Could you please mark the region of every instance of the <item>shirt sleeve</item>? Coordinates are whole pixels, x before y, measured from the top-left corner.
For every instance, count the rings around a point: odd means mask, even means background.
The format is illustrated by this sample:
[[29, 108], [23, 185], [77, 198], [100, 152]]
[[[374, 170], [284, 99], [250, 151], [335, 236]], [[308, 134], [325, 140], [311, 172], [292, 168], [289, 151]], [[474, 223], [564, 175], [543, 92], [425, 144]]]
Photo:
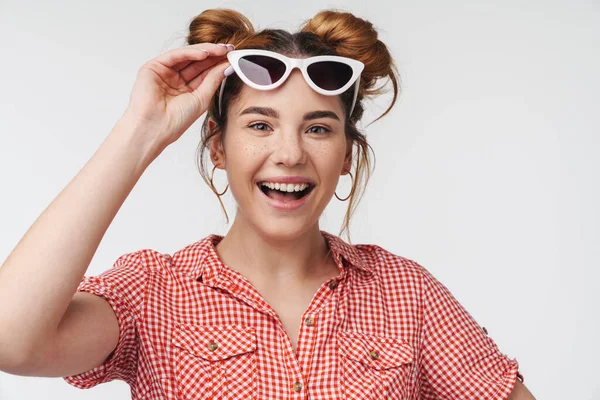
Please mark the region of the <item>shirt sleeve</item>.
[[148, 276], [139, 251], [122, 255], [116, 261], [111, 269], [107, 270], [96, 276], [84, 276], [76, 292], [87, 292], [105, 298], [113, 309], [118, 321], [119, 331], [119, 339], [115, 350], [105, 359], [103, 363], [90, 370], [74, 375], [62, 377], [65, 381], [71, 385], [81, 389], [91, 388], [99, 384], [115, 380], [123, 380], [134, 388], [136, 379], [139, 344], [138, 325], [140, 308], [144, 301]]
[[448, 289], [427, 270], [423, 268], [422, 300], [423, 324], [421, 347], [421, 360], [422, 398], [430, 400], [434, 399], [455, 400], [475, 399], [504, 400], [508, 398], [518, 378], [523, 382], [523, 375], [518, 371], [519, 365], [516, 359], [511, 359], [501, 352], [494, 341], [457, 300]]

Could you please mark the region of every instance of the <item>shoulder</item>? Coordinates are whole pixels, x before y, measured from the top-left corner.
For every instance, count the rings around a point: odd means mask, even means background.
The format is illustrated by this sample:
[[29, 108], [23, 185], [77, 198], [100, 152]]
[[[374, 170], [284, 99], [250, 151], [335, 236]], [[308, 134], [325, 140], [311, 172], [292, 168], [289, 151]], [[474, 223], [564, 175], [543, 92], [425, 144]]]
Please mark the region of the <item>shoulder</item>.
[[123, 254], [117, 258], [113, 265], [113, 269], [126, 270], [133, 270], [149, 274], [164, 269], [169, 262], [171, 257], [168, 253], [163, 253], [157, 250], [149, 248], [143, 248]]
[[141, 248], [121, 255], [116, 258], [111, 267], [97, 275], [87, 277], [88, 280], [101, 280], [105, 283], [121, 289], [134, 286], [139, 287], [146, 286], [147, 282], [155, 275], [162, 275], [171, 268], [171, 255], [167, 253], [163, 253], [155, 249], [149, 248]]
[[211, 234], [194, 242], [187, 244], [173, 252], [164, 252], [151, 248], [143, 248], [133, 252], [121, 256], [122, 262], [127, 263], [136, 263], [148, 273], [164, 277], [176, 275], [183, 273], [190, 275], [194, 275], [198, 273], [206, 257], [210, 254], [211, 247], [214, 239], [219, 235]]
[[165, 252], [152, 248], [143, 248], [124, 254], [118, 258], [116, 264], [132, 265], [137, 265], [146, 269], [150, 272], [162, 272], [168, 269], [189, 267], [196, 264], [206, 255], [213, 237], [218, 235], [211, 234], [194, 242], [189, 243], [178, 249], [172, 252]]
[[376, 244], [355, 244], [353, 246], [356, 250], [361, 260], [379, 276], [383, 278], [412, 278], [421, 281], [424, 273], [428, 273], [427, 269], [415, 260], [396, 253], [388, 249]]

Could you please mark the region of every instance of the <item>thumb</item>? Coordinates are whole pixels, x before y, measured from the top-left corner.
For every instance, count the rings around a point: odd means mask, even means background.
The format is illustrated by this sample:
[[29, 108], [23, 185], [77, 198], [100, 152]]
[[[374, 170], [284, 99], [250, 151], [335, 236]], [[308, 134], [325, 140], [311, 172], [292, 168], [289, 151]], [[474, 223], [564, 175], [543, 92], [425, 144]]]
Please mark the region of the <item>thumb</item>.
[[231, 65], [229, 61], [226, 61], [216, 65], [210, 69], [204, 78], [202, 82], [196, 89], [193, 93], [200, 99], [202, 103], [208, 103], [217, 90], [219, 89], [222, 82], [225, 77], [223, 72]]

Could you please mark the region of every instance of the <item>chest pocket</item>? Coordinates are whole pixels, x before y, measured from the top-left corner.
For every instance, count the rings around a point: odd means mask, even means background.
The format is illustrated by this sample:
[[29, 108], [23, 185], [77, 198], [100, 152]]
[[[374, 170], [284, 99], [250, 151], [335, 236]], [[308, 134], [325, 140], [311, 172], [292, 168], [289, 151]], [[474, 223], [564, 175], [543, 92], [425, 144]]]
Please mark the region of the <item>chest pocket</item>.
[[174, 355], [174, 367], [177, 395], [178, 399], [189, 400], [218, 398], [224, 400], [255, 399], [257, 390], [256, 335], [254, 328], [236, 325], [202, 325], [176, 324], [172, 336], [172, 340]]
[[341, 362], [341, 371], [340, 382], [342, 391], [347, 399], [366, 399], [375, 400], [392, 399], [398, 400], [406, 398], [408, 379], [413, 363], [413, 353], [412, 346], [404, 339], [371, 335], [357, 332], [340, 331], [338, 338], [338, 350]]

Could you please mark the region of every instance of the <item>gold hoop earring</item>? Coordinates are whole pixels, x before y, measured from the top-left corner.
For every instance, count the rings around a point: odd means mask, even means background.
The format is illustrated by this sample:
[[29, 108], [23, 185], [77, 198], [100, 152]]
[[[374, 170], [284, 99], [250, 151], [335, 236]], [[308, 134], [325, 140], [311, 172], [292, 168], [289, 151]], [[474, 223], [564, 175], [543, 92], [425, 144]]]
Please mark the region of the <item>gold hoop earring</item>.
[[350, 193], [346, 198], [342, 199], [339, 198], [336, 192], [334, 192], [334, 194], [338, 199], [338, 200], [342, 201], [346, 201], [347, 200], [351, 197], [354, 192], [354, 182], [353, 176], [349, 170], [348, 173], [351, 177], [352, 184], [352, 188]]
[[210, 183], [212, 188], [212, 189], [216, 195], [220, 197], [227, 192], [229, 185], [228, 183], [225, 189], [222, 193], [218, 193], [214, 185], [213, 181], [214, 173], [216, 166], [215, 164], [214, 166], [211, 173]]

